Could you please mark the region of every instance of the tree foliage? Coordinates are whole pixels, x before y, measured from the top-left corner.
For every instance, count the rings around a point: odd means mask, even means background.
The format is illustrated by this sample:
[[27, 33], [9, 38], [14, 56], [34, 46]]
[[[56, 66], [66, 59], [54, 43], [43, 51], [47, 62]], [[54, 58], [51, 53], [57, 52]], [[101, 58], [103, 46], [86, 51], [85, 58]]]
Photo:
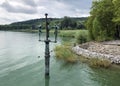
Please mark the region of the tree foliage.
[[113, 21], [117, 23], [118, 24], [120, 24], [120, 1], [118, 0], [113, 0], [114, 7], [115, 11], [115, 15], [114, 13], [115, 17], [114, 16]]
[[70, 28], [68, 29], [76, 28], [77, 24], [76, 21], [73, 20], [69, 17], [65, 16], [61, 22], [61, 28], [67, 28], [65, 29]]
[[102, 41], [109, 40], [116, 38], [120, 38], [120, 36], [115, 35], [117, 31], [116, 30], [116, 24], [118, 24], [118, 21], [116, 23], [116, 19], [118, 20], [120, 18], [119, 16], [120, 14], [120, 10], [119, 12], [115, 4], [115, 2], [116, 4], [118, 0], [94, 0], [92, 6], [90, 14], [91, 15], [88, 19], [86, 25], [89, 31], [91, 39], [98, 41]]

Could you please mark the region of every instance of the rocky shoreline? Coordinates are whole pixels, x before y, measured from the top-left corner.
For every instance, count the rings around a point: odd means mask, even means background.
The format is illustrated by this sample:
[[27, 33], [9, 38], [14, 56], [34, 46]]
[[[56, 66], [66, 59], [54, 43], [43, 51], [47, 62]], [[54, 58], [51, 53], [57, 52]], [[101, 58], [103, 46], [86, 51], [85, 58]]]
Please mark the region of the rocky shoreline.
[[[111, 42], [106, 42], [100, 43], [90, 42], [79, 45], [76, 46], [72, 48], [73, 52], [74, 52], [78, 55], [79, 55], [89, 58], [94, 58], [107, 59], [111, 61], [111, 63], [120, 64], [120, 46], [118, 45], [120, 42], [120, 41], [114, 42], [114, 44], [113, 46], [112, 43]], [[111, 43], [110, 45], [109, 43], [110, 43]]]

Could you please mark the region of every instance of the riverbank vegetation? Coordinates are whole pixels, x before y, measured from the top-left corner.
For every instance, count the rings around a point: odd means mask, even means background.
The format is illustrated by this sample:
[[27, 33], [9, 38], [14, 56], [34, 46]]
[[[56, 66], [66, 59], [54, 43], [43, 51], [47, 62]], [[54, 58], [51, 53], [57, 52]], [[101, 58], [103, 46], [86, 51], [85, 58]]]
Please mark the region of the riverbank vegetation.
[[90, 15], [87, 21], [86, 26], [89, 31], [90, 37], [92, 40], [99, 41], [105, 41], [109, 40], [120, 39], [120, 8], [119, 10], [120, 1], [118, 0], [94, 0], [92, 4], [92, 9], [91, 7]]
[[91, 67], [97, 68], [102, 67], [103, 68], [107, 68], [111, 67], [111, 62], [110, 61], [106, 59], [92, 58], [88, 58], [81, 56], [76, 55], [71, 49], [72, 48], [70, 44], [65, 44], [67, 45], [60, 45], [55, 47], [54, 52], [55, 50], [55, 55], [56, 59], [64, 61], [66, 63], [73, 63], [71, 64], [76, 63], [80, 63], [78, 62], [82, 63], [80, 62], [85, 63], [86, 63]]
[[64, 61], [68, 63], [76, 63], [77, 61], [77, 55], [73, 54], [73, 53], [70, 46], [66, 45], [58, 45], [60, 46], [56, 46], [55, 49], [54, 48], [56, 58]]
[[79, 58], [78, 58], [80, 62], [85, 63], [86, 63], [91, 67], [98, 68], [102, 67], [100, 68], [108, 68], [112, 67], [112, 65], [110, 61], [106, 59], [92, 58], [87, 58], [83, 56], [79, 56]]
[[81, 30], [77, 32], [75, 37], [77, 45], [78, 44], [80, 44], [90, 41], [89, 35], [88, 34], [88, 30]]
[[60, 37], [65, 37], [74, 38], [75, 39], [75, 43], [79, 44], [84, 43], [90, 41], [89, 35], [88, 34], [88, 30], [60, 30], [60, 34], [59, 32]]
[[111, 66], [111, 62], [109, 60], [105, 59], [94, 58], [90, 58], [92, 59], [89, 59], [89, 65], [93, 67], [97, 67], [108, 68]]
[[[65, 35], [63, 36], [64, 38], [67, 37], [67, 38], [70, 37], [69, 39], [76, 39], [75, 41], [71, 43], [72, 42], [64, 42], [64, 43], [60, 45], [55, 47], [54, 52], [55, 50], [55, 55], [56, 59], [61, 60], [68, 63], [78, 63], [80, 62], [85, 63], [89, 65], [91, 67], [100, 68], [98, 67], [107, 68], [111, 67], [111, 63], [110, 61], [105, 59], [91, 58], [87, 58], [83, 56], [79, 56], [75, 54], [72, 50], [72, 47], [76, 45], [72, 44], [75, 43], [80, 44], [91, 40], [89, 38], [88, 31], [86, 30], [79, 30], [81, 31], [77, 30], [77, 31], [68, 30], [64, 32], [65, 33], [60, 32]], [[68, 33], [70, 34], [71, 33], [75, 35], [73, 37], [67, 35], [66, 37], [66, 33]]]

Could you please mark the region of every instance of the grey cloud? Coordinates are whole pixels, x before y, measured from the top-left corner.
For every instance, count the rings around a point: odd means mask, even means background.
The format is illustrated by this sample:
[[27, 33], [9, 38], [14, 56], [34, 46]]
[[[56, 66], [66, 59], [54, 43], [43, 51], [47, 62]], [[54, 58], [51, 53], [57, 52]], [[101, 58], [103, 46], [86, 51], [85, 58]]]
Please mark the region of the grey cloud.
[[7, 21], [11, 21], [13, 19], [5, 18], [0, 18], [2, 20]]
[[10, 4], [8, 3], [10, 2], [5, 1], [7, 2], [5, 2], [0, 6], [3, 8], [7, 11], [13, 13], [21, 13], [30, 14], [34, 14], [38, 11], [37, 10], [31, 7], [30, 8], [20, 7], [22, 6], [17, 6], [15, 7]]
[[1, 24], [7, 24], [5, 23], [10, 24], [12, 22], [14, 22], [18, 20], [16, 19], [15, 19], [11, 18], [13, 19], [5, 17], [0, 17], [1, 20], [0, 21]]
[[[5, 2], [0, 5], [0, 11], [3, 11], [3, 13], [0, 17], [1, 17], [5, 18], [6, 17], [2, 15], [6, 14], [4, 15], [9, 15], [9, 13], [12, 13], [17, 16], [8, 18], [12, 20], [3, 19], [1, 19], [6, 21], [2, 21], [6, 23], [7, 21], [11, 22], [9, 21], [13, 22], [14, 19], [14, 21], [21, 20], [29, 19], [40, 17], [44, 17], [44, 13], [48, 13], [50, 17], [63, 17], [65, 16], [76, 17], [89, 16], [89, 12], [91, 7], [92, 1], [93, 0], [6, 0]], [[17, 13], [24, 13], [22, 14], [15, 14]], [[18, 6], [15, 6], [14, 4], [17, 3], [16, 5]], [[6, 10], [5, 12], [2, 10]], [[22, 16], [21, 18], [19, 17]]]
[[34, 0], [23, 0], [23, 2], [27, 5], [34, 7], [36, 7], [37, 6]]
[[69, 5], [73, 8], [78, 8], [82, 10], [90, 10], [92, 2], [92, 0], [56, 0], [62, 2]]
[[73, 13], [74, 14], [85, 15], [89, 15], [90, 7], [91, 9], [92, 0], [60, 0], [66, 4], [70, 5], [71, 8], [70, 9]]
[[[79, 16], [81, 16], [85, 14], [85, 15], [89, 15], [90, 7], [91, 9], [92, 0], [55, 0], [47, 1], [49, 0], [45, 0], [40, 3], [38, 1], [39, 5], [39, 6], [43, 6], [46, 7], [47, 10], [45, 10], [51, 14], [51, 15], [55, 15], [53, 14], [57, 15], [62, 16], [60, 15], [64, 16], [66, 15], [67, 16], [77, 16], [74, 14], [79, 14]], [[64, 7], [59, 5], [60, 2], [62, 4], [66, 6]]]

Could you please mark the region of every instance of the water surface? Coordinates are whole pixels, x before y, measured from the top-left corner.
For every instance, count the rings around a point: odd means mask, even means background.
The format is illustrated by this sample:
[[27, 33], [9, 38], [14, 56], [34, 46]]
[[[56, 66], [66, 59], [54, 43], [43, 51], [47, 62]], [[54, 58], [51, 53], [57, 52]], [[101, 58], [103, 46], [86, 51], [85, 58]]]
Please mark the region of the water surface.
[[[20, 32], [0, 31], [0, 86], [119, 86], [120, 84], [120, 70], [106, 69], [95, 69], [91, 68], [85, 64], [81, 63], [79, 63], [75, 65], [68, 65], [63, 63], [63, 62], [55, 60], [54, 53], [55, 52], [51, 52], [50, 68], [50, 79], [45, 80], [44, 75], [44, 43], [40, 42], [38, 42], [38, 34], [36, 33], [28, 33]], [[61, 43], [61, 40], [60, 37], [57, 44], [52, 43], [50, 46], [51, 51], [52, 51], [55, 46]], [[44, 38], [44, 34], [43, 36], [40, 38]], [[53, 37], [50, 38], [53, 39]], [[40, 58], [37, 57], [40, 56]]]

